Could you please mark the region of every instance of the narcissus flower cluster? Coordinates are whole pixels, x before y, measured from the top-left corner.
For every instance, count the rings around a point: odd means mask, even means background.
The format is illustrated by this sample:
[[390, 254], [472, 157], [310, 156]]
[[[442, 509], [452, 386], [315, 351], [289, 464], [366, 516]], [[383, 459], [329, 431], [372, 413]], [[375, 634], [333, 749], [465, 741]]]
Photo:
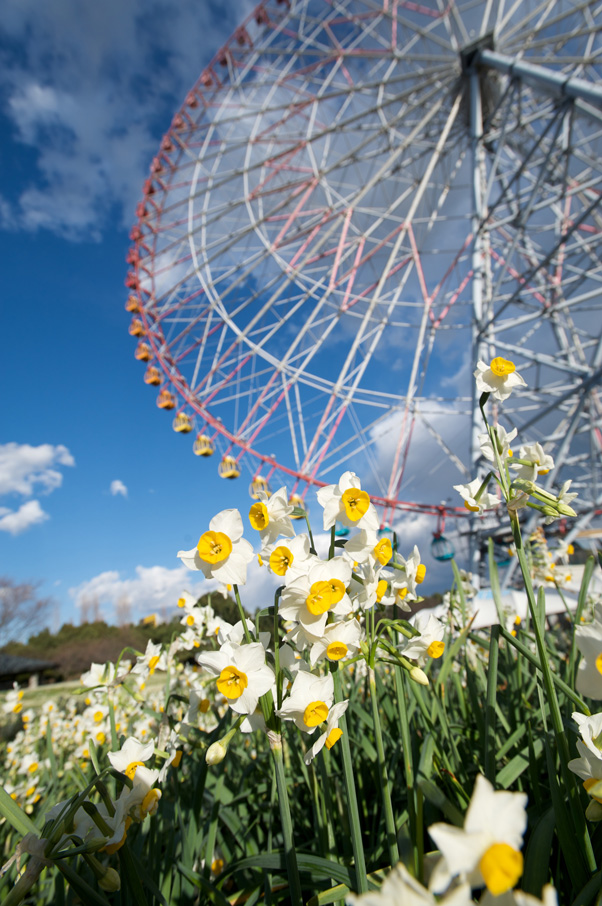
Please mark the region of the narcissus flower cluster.
[[477, 391], [480, 395], [480, 405], [487, 431], [477, 436], [482, 458], [493, 466], [483, 477], [478, 476], [466, 483], [453, 486], [462, 498], [466, 509], [476, 514], [496, 508], [504, 501], [511, 517], [517, 519], [519, 510], [528, 507], [541, 511], [547, 525], [564, 516], [575, 516], [576, 513], [570, 505], [577, 495], [569, 492], [571, 481], [565, 482], [559, 492], [555, 494], [536, 483], [554, 468], [554, 459], [539, 442], [521, 444], [517, 455], [511, 445], [517, 436], [517, 429], [508, 430], [500, 424], [490, 424], [486, 417], [484, 408], [490, 396], [503, 403], [515, 390], [528, 386], [511, 360], [502, 357], [495, 357], [489, 366], [480, 360], [474, 373]]

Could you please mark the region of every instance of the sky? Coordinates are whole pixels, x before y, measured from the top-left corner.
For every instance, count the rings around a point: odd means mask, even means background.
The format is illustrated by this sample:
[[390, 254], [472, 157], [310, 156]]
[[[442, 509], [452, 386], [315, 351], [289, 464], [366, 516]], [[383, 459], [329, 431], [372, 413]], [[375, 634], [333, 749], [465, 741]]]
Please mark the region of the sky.
[[[0, 243], [3, 264], [1, 365], [4, 387], [0, 442], [0, 573], [16, 582], [39, 582], [39, 594], [53, 599], [48, 621], [55, 630], [65, 621], [78, 622], [94, 600], [109, 623], [116, 618], [116, 606], [127, 601], [132, 619], [172, 606], [183, 588], [200, 593], [208, 586], [177, 559], [177, 550], [192, 548], [216, 511], [237, 506], [245, 518], [250, 503], [244, 483], [218, 481], [190, 452], [190, 440], [172, 432], [170, 415], [156, 409], [156, 391], [145, 386], [128, 329], [131, 318], [124, 310], [129, 233], [149, 165], [169, 124], [199, 73], [253, 7], [245, 2], [106, 0], [101, 4], [71, 0], [4, 0], [0, 43]], [[432, 517], [411, 517], [401, 529], [400, 544], [408, 555], [415, 541], [427, 548], [434, 528]], [[264, 573], [254, 570], [244, 604], [252, 610], [270, 603], [272, 583]], [[424, 586], [425, 594], [450, 585], [449, 575], [433, 570]]]

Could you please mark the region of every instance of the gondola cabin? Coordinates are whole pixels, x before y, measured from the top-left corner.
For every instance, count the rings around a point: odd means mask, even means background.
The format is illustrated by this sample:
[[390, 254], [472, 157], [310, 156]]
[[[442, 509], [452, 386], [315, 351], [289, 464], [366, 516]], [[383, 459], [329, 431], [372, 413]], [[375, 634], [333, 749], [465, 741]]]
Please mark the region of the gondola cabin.
[[134, 354], [137, 360], [147, 362], [152, 358], [152, 354], [150, 346], [146, 342], [139, 342]]
[[250, 496], [255, 500], [259, 499], [262, 492], [268, 495], [271, 493], [267, 480], [261, 476], [256, 476], [251, 483], [249, 490]]
[[162, 379], [161, 374], [158, 368], [154, 366], [148, 366], [145, 373], [144, 378], [144, 382], [149, 385], [154, 386], [158, 386], [162, 383]]
[[176, 402], [174, 395], [169, 391], [167, 389], [163, 389], [160, 393], [157, 399], [157, 405], [160, 409], [171, 410], [175, 408]]
[[221, 461], [218, 469], [220, 477], [228, 479], [234, 479], [240, 477], [240, 471], [236, 460], [232, 457], [228, 456], [224, 456]]
[[144, 326], [141, 320], [137, 318], [133, 318], [128, 330], [131, 336], [143, 336], [145, 333]]
[[173, 426], [174, 431], [178, 433], [187, 434], [192, 431], [192, 424], [189, 416], [185, 413], [179, 413], [174, 417]]
[[206, 457], [213, 455], [215, 448], [212, 440], [206, 434], [199, 434], [196, 438], [193, 445], [193, 451], [195, 455]]
[[[297, 494], [290, 494], [288, 501], [289, 505], [302, 510], [305, 511], [305, 504], [301, 496]], [[304, 518], [304, 514], [298, 513], [299, 514], [292, 513], [290, 516], [291, 519], [300, 519]]]

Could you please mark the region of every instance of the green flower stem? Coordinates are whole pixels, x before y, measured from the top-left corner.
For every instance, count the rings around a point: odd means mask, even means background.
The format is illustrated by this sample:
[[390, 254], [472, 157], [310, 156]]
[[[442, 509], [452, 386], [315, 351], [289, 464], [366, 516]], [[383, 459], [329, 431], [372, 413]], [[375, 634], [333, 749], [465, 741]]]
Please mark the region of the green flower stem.
[[369, 666], [370, 695], [377, 753], [379, 766], [379, 775], [385, 820], [390, 863], [393, 867], [399, 860], [399, 851], [397, 841], [397, 834], [391, 798], [383, 741], [382, 729], [380, 720], [378, 696], [374, 669]]
[[280, 589], [276, 591], [274, 598], [273, 633], [274, 657], [277, 695], [276, 707], [280, 709], [282, 705], [283, 690], [282, 689], [282, 672], [280, 667], [279, 648], [279, 618], [278, 605], [281, 592]]
[[242, 622], [246, 642], [249, 644], [253, 642], [247, 623], [246, 618], [242, 604], [237, 584], [233, 584], [233, 589], [235, 597], [236, 602]]
[[292, 821], [284, 768], [282, 744], [271, 744], [271, 750], [275, 773], [283, 836], [284, 849], [290, 893], [290, 903], [294, 906], [302, 906], [302, 899], [300, 879], [298, 870], [296, 850], [294, 844]]
[[[585, 819], [580, 806], [574, 775], [568, 768], [570, 756], [567, 738], [548, 660], [543, 633], [538, 614], [530, 573], [524, 551], [518, 518], [514, 516], [511, 521], [516, 551], [522, 573], [528, 600], [529, 610], [534, 631], [545, 693], [549, 708], [560, 761], [561, 774], [568, 796], [569, 807], [574, 823], [576, 840], [580, 843], [581, 853], [590, 872], [596, 870], [597, 865]], [[544, 600], [544, 620], [545, 618], [545, 598]]]
[[[364, 893], [368, 891], [368, 883], [356, 791], [354, 774], [346, 722], [346, 715], [342, 715], [339, 719], [339, 726], [343, 734], [340, 740], [342, 752], [344, 775], [350, 825], [351, 838], [355, 864], [357, 892]], [[340, 674], [338, 670], [338, 663], [331, 663], [331, 671], [333, 676], [335, 697], [335, 702], [340, 702], [342, 698]]]
[[489, 652], [489, 661], [487, 673], [486, 707], [485, 716], [484, 749], [483, 761], [484, 765], [484, 776], [494, 785], [496, 772], [495, 754], [496, 746], [496, 702], [500, 625], [491, 626]]
[[335, 551], [336, 531], [336, 527], [334, 524], [331, 528], [331, 534], [329, 550], [328, 559], [333, 559]]
[[400, 724], [407, 797], [407, 805], [411, 838], [414, 842], [413, 852], [414, 860], [414, 869], [417, 879], [422, 883], [424, 874], [423, 863], [424, 849], [423, 845], [422, 810], [420, 801], [420, 812], [417, 811], [417, 796], [421, 795], [415, 784], [413, 760], [405, 683], [402, 669], [398, 667], [394, 670], [395, 678], [395, 687]]
[[316, 552], [310, 523], [309, 518], [307, 511], [306, 510], [304, 514], [310, 542], [310, 552], [315, 554]]
[[44, 867], [44, 861], [32, 855], [28, 861], [24, 872], [7, 895], [2, 902], [3, 906], [16, 906], [21, 903], [28, 895], [31, 889], [37, 882]]

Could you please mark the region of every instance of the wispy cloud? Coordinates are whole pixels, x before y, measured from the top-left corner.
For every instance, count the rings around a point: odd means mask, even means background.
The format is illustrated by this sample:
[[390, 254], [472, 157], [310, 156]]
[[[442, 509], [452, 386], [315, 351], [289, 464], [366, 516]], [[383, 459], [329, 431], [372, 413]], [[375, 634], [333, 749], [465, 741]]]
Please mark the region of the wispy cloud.
[[0, 90], [6, 99], [4, 111], [13, 124], [14, 139], [37, 150], [37, 168], [28, 182], [12, 187], [0, 201], [0, 223], [7, 229], [47, 229], [71, 239], [98, 238], [116, 207], [121, 209], [124, 226], [130, 223], [143, 180], [162, 133], [202, 69], [252, 7], [251, 3], [231, 4], [225, 9], [189, 0], [167, 6], [158, 0], [107, 0], [101, 4], [80, 4], [72, 0], [57, 0], [50, 5], [40, 5], [29, 0], [9, 0], [3, 7], [4, 44], [0, 54]]

